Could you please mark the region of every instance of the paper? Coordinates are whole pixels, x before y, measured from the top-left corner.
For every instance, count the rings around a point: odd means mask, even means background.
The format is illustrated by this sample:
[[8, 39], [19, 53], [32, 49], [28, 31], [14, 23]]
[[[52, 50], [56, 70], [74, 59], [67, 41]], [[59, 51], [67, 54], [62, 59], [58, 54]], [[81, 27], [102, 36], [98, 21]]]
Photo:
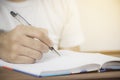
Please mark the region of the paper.
[[108, 61], [110, 61], [115, 60], [120, 61], [120, 58], [113, 57], [104, 55], [97, 53], [80, 53], [69, 51], [60, 51], [60, 54], [63, 56], [59, 56], [53, 53], [50, 53], [44, 54], [43, 58], [35, 63], [36, 64], [13, 64], [5, 62], [1, 60], [0, 61], [0, 65], [3, 66], [7, 66], [7, 67], [15, 69], [20, 71], [23, 72], [39, 76], [42, 72], [57, 71], [66, 71], [64, 70], [68, 71], [73, 69], [78, 68], [78, 69], [82, 67], [84, 70], [85, 68], [85, 64], [86, 65], [90, 65], [90, 67], [88, 66], [86, 68], [90, 69], [91, 68], [91, 71], [94, 67], [95, 69], [95, 64], [97, 65], [101, 65]]

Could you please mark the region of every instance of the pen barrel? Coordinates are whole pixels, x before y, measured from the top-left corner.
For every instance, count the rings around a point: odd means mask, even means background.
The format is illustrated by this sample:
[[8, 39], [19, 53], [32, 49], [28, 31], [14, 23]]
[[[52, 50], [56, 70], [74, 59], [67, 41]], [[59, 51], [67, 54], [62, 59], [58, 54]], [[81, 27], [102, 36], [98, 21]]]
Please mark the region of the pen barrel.
[[28, 25], [25, 20], [24, 20], [19, 16], [14, 17], [18, 20], [16, 21], [18, 21], [22, 24], [24, 25]]
[[24, 25], [31, 25], [26, 19], [19, 14], [14, 12], [15, 11], [11, 11], [10, 14], [20, 23]]

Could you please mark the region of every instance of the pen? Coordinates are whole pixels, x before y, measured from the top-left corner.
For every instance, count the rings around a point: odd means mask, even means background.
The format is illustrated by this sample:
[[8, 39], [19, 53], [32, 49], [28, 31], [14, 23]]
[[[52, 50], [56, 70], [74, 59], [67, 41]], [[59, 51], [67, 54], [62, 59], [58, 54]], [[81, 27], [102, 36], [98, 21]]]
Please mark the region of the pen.
[[[31, 24], [24, 18], [19, 14], [14, 12], [15, 11], [11, 11], [10, 13], [12, 16], [13, 17], [19, 22], [22, 24], [28, 25], [31, 26]], [[53, 47], [50, 47], [46, 44], [49, 48], [49, 49], [58, 55], [61, 56], [57, 50]], [[45, 44], [43, 41], [42, 42]]]

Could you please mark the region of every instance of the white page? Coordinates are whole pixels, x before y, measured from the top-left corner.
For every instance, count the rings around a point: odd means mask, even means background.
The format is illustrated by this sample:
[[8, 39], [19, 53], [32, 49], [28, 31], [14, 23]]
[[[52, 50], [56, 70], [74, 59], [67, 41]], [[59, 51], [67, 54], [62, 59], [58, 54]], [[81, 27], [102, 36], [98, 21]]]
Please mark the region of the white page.
[[[83, 54], [81, 53], [75, 54], [75, 52], [65, 51], [61, 51], [61, 55], [63, 55], [59, 57], [58, 55], [51, 53], [49, 53], [45, 54], [43, 58], [41, 58], [43, 59], [34, 64], [13, 64], [5, 62], [1, 60], [0, 61], [0, 65], [9, 67], [20, 71], [32, 74], [39, 76], [39, 75], [42, 71], [46, 71], [50, 70], [48, 71], [54, 70], [52, 71], [61, 70], [69, 69], [77, 67], [81, 65], [88, 64], [92, 63], [88, 61], [90, 60], [82, 61], [86, 59], [82, 57], [87, 54]], [[78, 56], [78, 55], [79, 54], [79, 57]]]
[[36, 62], [38, 63], [32, 64], [12, 64], [5, 62], [1, 60], [0, 61], [0, 65], [4, 66], [8, 66], [8, 67], [12, 68], [25, 72], [30, 73], [36, 75], [38, 75], [39, 76], [42, 71], [53, 71], [70, 69], [79, 67], [80, 66], [86, 65], [87, 64], [91, 64], [100, 63], [100, 64], [104, 62], [105, 59], [105, 61], [110, 59], [111, 60], [115, 59], [116, 60], [120, 60], [120, 58], [116, 58], [108, 57], [103, 55], [92, 53], [94, 54], [90, 53], [77, 53], [70, 51], [62, 51], [60, 52], [62, 56], [57, 56], [56, 54], [50, 53], [44, 54], [44, 58], [43, 56], [42, 60]]
[[41, 68], [43, 71], [50, 71], [63, 70], [75, 68], [77, 68], [77, 67], [89, 64], [98, 64], [102, 65], [104, 63], [108, 61], [114, 61], [112, 60], [120, 61], [120, 58], [108, 56], [102, 54], [96, 53], [91, 54], [93, 53], [78, 53], [67, 51], [63, 51], [61, 52], [63, 56], [64, 54], [64, 56], [59, 57], [55, 58], [43, 63], [43, 67], [42, 65]]
[[52, 59], [46, 62], [42, 63], [43, 65], [41, 67], [42, 71], [53, 71], [62, 70], [66, 70], [75, 68], [86, 65], [87, 64], [92, 64], [90, 63], [95, 64], [92, 59], [88, 59], [92, 57], [89, 57], [96, 54], [90, 54], [76, 53], [68, 54], [68, 52], [64, 52], [67, 54], [69, 55], [66, 55]]
[[94, 59], [95, 61], [93, 62], [100, 64], [102, 66], [104, 63], [112, 61], [120, 61], [120, 58], [119, 57], [115, 57], [102, 54], [99, 54], [95, 55]]

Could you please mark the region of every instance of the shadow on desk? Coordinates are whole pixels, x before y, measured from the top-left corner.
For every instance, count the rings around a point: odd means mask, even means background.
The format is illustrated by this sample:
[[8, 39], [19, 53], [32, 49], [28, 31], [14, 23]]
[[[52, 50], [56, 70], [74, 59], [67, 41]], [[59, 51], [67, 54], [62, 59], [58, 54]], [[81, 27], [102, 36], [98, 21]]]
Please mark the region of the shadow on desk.
[[61, 76], [49, 77], [39, 78], [31, 76], [16, 72], [1, 68], [0, 69], [0, 80], [120, 80], [120, 71], [107, 72], [99, 73], [93, 72], [95, 73], [89, 73], [79, 74], [75, 74], [71, 75]]

